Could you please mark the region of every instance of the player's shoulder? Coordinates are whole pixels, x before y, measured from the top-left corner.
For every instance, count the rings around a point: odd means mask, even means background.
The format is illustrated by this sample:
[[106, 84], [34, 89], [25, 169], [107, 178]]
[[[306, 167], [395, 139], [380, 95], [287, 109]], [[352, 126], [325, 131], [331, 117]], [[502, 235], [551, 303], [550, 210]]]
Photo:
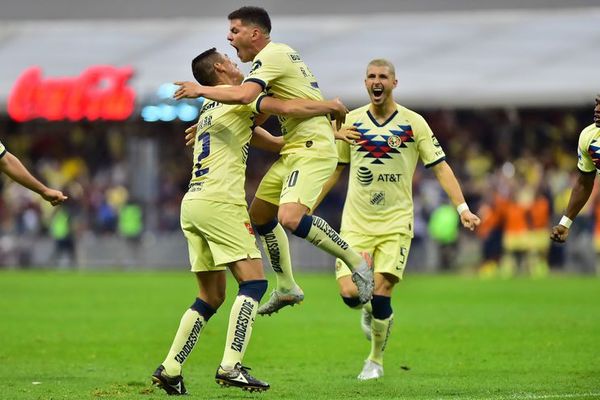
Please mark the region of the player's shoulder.
[[368, 104], [361, 107], [354, 109], [347, 114], [347, 119], [351, 118], [355, 120], [359, 119], [363, 116], [367, 116], [367, 111], [369, 110], [370, 104]]
[[275, 57], [292, 53], [296, 53], [296, 51], [288, 45], [283, 43], [270, 42], [260, 53], [259, 56]]
[[423, 122], [426, 120], [425, 119], [422, 115], [415, 111], [397, 103], [396, 104], [397, 108], [399, 117], [404, 118], [411, 122]]
[[598, 127], [593, 123], [581, 130], [580, 137], [583, 138], [590, 138], [590, 140], [599, 135], [600, 135], [600, 127]]

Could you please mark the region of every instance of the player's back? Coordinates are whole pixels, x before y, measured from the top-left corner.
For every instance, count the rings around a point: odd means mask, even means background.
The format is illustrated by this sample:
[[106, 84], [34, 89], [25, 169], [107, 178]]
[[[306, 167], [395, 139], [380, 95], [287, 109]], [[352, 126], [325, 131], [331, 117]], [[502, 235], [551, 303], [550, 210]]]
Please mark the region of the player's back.
[[194, 148], [194, 165], [188, 191], [183, 199], [205, 199], [220, 202], [246, 205], [244, 185], [245, 181], [245, 173], [249, 142], [251, 137], [254, 114], [251, 107], [242, 105], [227, 105], [210, 100], [206, 100], [200, 114], [196, 135], [196, 142]]
[[[283, 100], [296, 99], [323, 100], [316, 78], [298, 53], [286, 44], [271, 42], [257, 54], [254, 60], [251, 72], [245, 80], [258, 83], [269, 94]], [[331, 156], [334, 152], [334, 141], [329, 119], [324, 116], [307, 118], [289, 118], [279, 117], [285, 144], [281, 154], [294, 153], [301, 149], [307, 150], [315, 156]]]

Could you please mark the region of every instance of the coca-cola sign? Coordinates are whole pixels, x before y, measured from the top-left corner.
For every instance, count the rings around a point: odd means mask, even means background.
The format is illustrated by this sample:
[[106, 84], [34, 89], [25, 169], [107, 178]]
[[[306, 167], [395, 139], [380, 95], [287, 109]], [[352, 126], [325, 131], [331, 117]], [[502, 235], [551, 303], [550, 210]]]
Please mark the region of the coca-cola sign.
[[127, 84], [133, 73], [133, 69], [129, 67], [118, 68], [113, 66], [103, 65], [88, 67], [80, 76], [73, 77], [43, 78], [41, 67], [30, 67], [20, 75], [11, 91], [8, 101], [8, 113], [13, 120], [21, 122], [37, 118], [41, 118], [53, 121], [62, 120], [76, 121], [86, 119], [91, 121], [98, 120], [126, 120], [134, 111], [135, 93]]

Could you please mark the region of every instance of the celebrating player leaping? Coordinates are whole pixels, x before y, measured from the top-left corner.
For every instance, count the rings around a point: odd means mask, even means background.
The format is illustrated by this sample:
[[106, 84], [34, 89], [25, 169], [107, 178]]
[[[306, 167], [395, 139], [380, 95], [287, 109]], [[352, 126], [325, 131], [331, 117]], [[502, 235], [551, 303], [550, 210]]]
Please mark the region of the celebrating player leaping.
[[[258, 314], [270, 314], [285, 306], [299, 303], [305, 296], [293, 277], [288, 241], [284, 228], [343, 261], [352, 269], [352, 280], [356, 286], [360, 302], [365, 303], [371, 299], [373, 290], [373, 271], [368, 262], [358, 253], [323, 219], [308, 214], [317, 200], [323, 185], [335, 170], [337, 163], [337, 154], [331, 125], [327, 117], [308, 118], [280, 118], [285, 143], [278, 159], [262, 179], [250, 208], [250, 215], [267, 253], [277, 277], [277, 289], [273, 291], [269, 301], [259, 308]], [[229, 104], [248, 104], [255, 100], [263, 90], [280, 99], [286, 100], [295, 98], [321, 100], [322, 96], [316, 79], [297, 52], [285, 44], [270, 42], [271, 21], [265, 9], [255, 7], [243, 7], [229, 14], [230, 26], [228, 38], [242, 62], [253, 61], [251, 72], [240, 86], [224, 87], [205, 87], [192, 82], [175, 82], [181, 86], [174, 94], [177, 99], [202, 97]]]

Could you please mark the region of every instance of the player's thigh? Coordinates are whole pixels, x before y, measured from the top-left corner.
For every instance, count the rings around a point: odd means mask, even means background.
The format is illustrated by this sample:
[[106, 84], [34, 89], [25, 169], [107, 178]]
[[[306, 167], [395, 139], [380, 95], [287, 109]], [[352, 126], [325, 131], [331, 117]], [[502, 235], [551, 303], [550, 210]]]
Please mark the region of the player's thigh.
[[288, 169], [285, 162], [284, 157], [280, 157], [269, 169], [263, 177], [259, 185], [255, 194], [255, 198], [262, 200], [266, 202], [277, 206], [279, 203], [284, 180], [287, 175]]
[[239, 260], [231, 264], [230, 267], [232, 273], [238, 282], [238, 283], [246, 281], [255, 280], [264, 280], [265, 278], [262, 261], [263, 260], [254, 258], [255, 259], [251, 259]]
[[373, 255], [374, 273], [384, 274], [394, 277], [398, 280], [402, 279], [406, 265], [410, 249], [412, 238], [408, 235], [396, 233], [392, 234], [377, 236], [377, 241]]
[[288, 172], [284, 179], [279, 204], [290, 203], [299, 203], [307, 207], [309, 210], [313, 208], [324, 185], [333, 173], [337, 165], [338, 158], [309, 158], [305, 157], [301, 154], [285, 155]]
[[186, 219], [186, 226], [190, 225], [207, 244], [212, 258], [212, 265], [208, 268], [198, 265], [192, 271], [222, 270], [231, 263], [246, 259], [261, 258], [260, 252], [257, 247], [246, 206], [242, 205], [214, 202], [206, 200], [189, 200], [182, 202], [182, 227], [184, 226], [183, 215], [191, 214], [193, 219]]
[[[359, 232], [341, 230], [340, 237], [344, 239], [355, 252], [366, 252], [372, 255], [375, 249], [376, 241], [376, 237], [359, 233]], [[340, 282], [340, 278], [350, 276], [352, 272], [345, 262], [338, 258], [335, 265], [336, 279]], [[342, 283], [340, 283], [340, 288], [342, 289]]]

